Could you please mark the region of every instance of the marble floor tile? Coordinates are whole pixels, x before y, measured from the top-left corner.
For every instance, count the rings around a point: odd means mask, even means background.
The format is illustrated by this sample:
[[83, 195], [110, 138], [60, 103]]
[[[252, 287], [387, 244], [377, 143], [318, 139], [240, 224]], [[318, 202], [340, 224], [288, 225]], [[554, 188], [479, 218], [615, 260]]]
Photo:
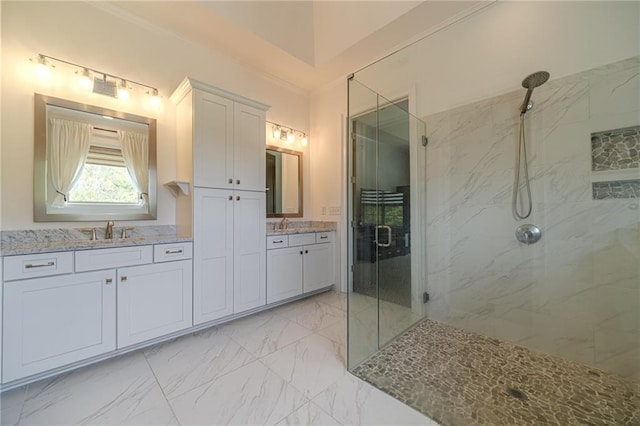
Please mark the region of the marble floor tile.
[[348, 310], [347, 309], [347, 294], [337, 291], [328, 291], [315, 296], [312, 300], [327, 304], [334, 307], [344, 311]]
[[214, 327], [200, 332], [158, 345], [144, 351], [145, 356], [166, 396], [171, 398], [209, 382], [250, 362], [254, 361], [255, 357], [218, 328]]
[[341, 423], [334, 419], [318, 407], [315, 403], [309, 402], [288, 416], [277, 424], [277, 426], [325, 426], [342, 425]]
[[306, 328], [315, 331], [325, 328], [340, 321], [344, 321], [346, 317], [346, 312], [327, 304], [319, 302], [312, 298], [307, 300], [303, 303], [284, 306], [276, 311], [277, 314], [296, 322]]
[[345, 322], [341, 321], [321, 329], [317, 331], [317, 333], [328, 338], [333, 341], [341, 345], [347, 345], [347, 326]]
[[170, 400], [171, 405], [180, 423], [186, 425], [221, 425], [225, 424], [248, 425], [276, 424], [308, 402], [308, 399], [259, 361], [255, 361], [216, 379], [209, 383]]
[[29, 385], [19, 425], [59, 425], [82, 424], [127, 424], [135, 417], [156, 407], [166, 401], [158, 384], [144, 356], [140, 353], [134, 353], [90, 366], [40, 382]]
[[242, 346], [254, 356], [259, 358], [274, 352], [312, 333], [310, 330], [292, 321], [270, 312], [266, 312], [245, 318], [220, 326], [220, 330]]
[[131, 426], [135, 425], [164, 426], [180, 426], [169, 404], [166, 401], [161, 404], [146, 411], [127, 420], [126, 424]]
[[313, 334], [295, 342], [261, 359], [264, 364], [309, 398], [316, 395], [344, 376], [346, 371], [339, 344], [317, 334]]
[[430, 419], [365, 382], [350, 374], [346, 374], [343, 378], [311, 400], [324, 411], [343, 424], [348, 425], [435, 425]]
[[373, 308], [377, 307], [378, 303], [377, 299], [372, 297], [357, 293], [353, 292], [348, 294], [348, 301], [349, 307], [351, 312], [356, 313], [366, 309]]

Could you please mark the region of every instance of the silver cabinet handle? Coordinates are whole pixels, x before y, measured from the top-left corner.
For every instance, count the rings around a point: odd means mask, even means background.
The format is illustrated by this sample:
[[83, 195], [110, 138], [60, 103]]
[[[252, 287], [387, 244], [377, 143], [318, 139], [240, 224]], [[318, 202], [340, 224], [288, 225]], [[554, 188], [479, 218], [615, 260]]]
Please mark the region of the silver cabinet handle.
[[37, 268], [44, 267], [48, 267], [56, 265], [54, 261], [50, 261], [45, 264], [26, 264], [25, 267], [27, 269]]
[[283, 243], [283, 240], [278, 240], [276, 241], [271, 242], [275, 244]]
[[303, 251], [301, 249], [300, 254], [301, 255], [303, 255]]
[[228, 181], [229, 184], [232, 184], [233, 183], [233, 179], [231, 178], [229, 178]]
[[238, 202], [240, 200], [240, 196], [237, 196], [236, 199]]
[[127, 276], [121, 276], [120, 281], [123, 282], [127, 281]]
[[165, 254], [179, 254], [183, 253], [183, 250], [181, 249], [177, 249], [179, 250], [165, 250]]
[[320, 236], [320, 239], [326, 239], [329, 237], [327, 236]]
[[233, 196], [231, 195], [229, 195], [228, 198], [228, 200], [231, 200], [229, 201], [233, 200]]
[[240, 184], [241, 183], [240, 179], [237, 179], [236, 182], [236, 184]]
[[113, 280], [112, 278], [108, 278], [104, 281], [106, 281], [106, 285], [112, 284]]

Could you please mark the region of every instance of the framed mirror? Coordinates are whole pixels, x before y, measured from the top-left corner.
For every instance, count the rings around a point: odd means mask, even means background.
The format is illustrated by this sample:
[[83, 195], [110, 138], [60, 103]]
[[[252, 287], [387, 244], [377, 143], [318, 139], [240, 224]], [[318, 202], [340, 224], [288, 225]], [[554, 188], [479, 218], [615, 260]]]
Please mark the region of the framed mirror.
[[291, 150], [269, 145], [266, 146], [266, 186], [267, 218], [285, 217], [303, 217], [303, 211], [302, 152]]
[[156, 119], [149, 118], [42, 95], [35, 93], [34, 200], [34, 218], [36, 222], [117, 220], [155, 220], [157, 211], [156, 190]]

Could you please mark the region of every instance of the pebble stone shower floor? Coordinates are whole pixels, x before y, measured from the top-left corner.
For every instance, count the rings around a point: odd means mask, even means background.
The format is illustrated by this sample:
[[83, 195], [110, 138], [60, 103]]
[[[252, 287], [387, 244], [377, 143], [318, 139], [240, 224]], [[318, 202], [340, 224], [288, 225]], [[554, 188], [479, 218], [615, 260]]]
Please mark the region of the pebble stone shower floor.
[[419, 323], [353, 370], [355, 375], [366, 381], [445, 426], [480, 425], [640, 425], [640, 383], [573, 362], [505, 342], [452, 327], [428, 319]]

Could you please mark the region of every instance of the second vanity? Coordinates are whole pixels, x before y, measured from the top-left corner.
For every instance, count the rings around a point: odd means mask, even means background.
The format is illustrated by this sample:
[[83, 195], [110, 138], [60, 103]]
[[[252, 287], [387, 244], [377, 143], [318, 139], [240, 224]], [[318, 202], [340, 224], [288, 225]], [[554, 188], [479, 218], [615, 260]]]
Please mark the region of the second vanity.
[[3, 280], [2, 321], [2, 391], [85, 365], [278, 306], [331, 288], [335, 282], [334, 250], [335, 224], [266, 231], [266, 284], [260, 305], [249, 309], [236, 309], [230, 314], [216, 320], [199, 323], [194, 320], [194, 307], [204, 302], [194, 290], [193, 269], [193, 243], [191, 238], [149, 238], [93, 242], [95, 249], [88, 242], [33, 244], [39, 248], [3, 249], [0, 270]]

